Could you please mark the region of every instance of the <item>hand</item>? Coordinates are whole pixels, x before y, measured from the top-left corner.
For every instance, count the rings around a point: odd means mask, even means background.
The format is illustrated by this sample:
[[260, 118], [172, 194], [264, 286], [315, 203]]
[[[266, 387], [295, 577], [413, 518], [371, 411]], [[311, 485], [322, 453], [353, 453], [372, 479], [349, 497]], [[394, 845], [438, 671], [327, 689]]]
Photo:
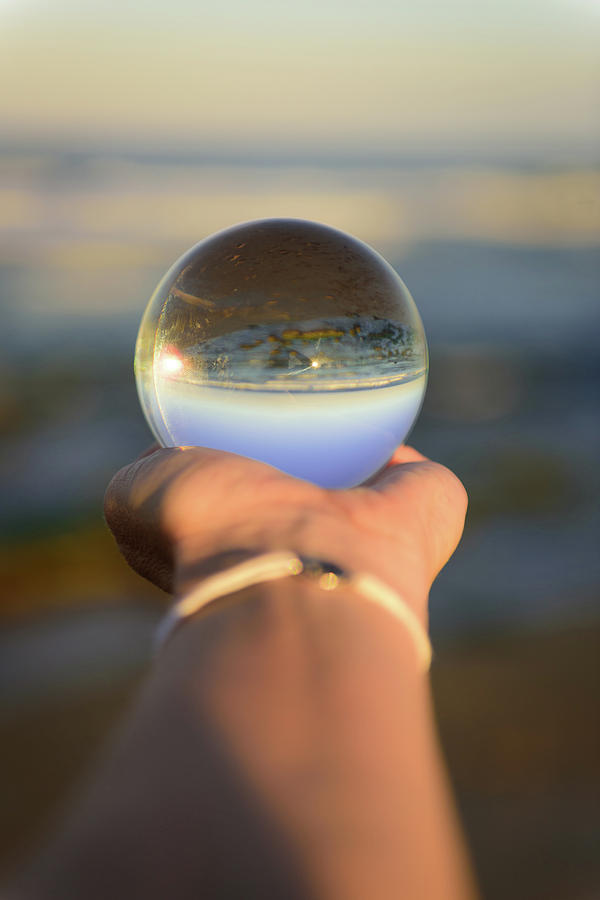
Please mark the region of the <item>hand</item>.
[[258, 553], [282, 548], [329, 560], [354, 571], [372, 572], [396, 589], [425, 622], [429, 587], [458, 544], [463, 529], [467, 500], [463, 485], [447, 468], [432, 462], [410, 447], [401, 446], [383, 470], [363, 485], [349, 490], [327, 490], [287, 475], [263, 463], [225, 452], [193, 447], [164, 449], [152, 449], [116, 474], [108, 488], [105, 501], [105, 517], [127, 562], [139, 573], [167, 591], [178, 593], [188, 589], [197, 577], [198, 565], [228, 550], [255, 549]]

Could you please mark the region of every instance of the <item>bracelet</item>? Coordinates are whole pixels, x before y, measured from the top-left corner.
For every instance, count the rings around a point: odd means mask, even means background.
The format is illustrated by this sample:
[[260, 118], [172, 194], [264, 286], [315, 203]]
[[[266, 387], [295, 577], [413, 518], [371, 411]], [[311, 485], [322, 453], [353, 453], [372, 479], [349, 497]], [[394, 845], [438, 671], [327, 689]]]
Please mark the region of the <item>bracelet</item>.
[[366, 599], [379, 605], [389, 612], [406, 627], [415, 647], [420, 669], [425, 672], [431, 667], [432, 647], [425, 629], [413, 611], [398, 593], [374, 575], [363, 573], [350, 573], [335, 564], [322, 560], [301, 556], [291, 551], [282, 551], [262, 554], [208, 577], [175, 604], [159, 625], [156, 635], [156, 650], [160, 649], [170, 637], [178, 626], [214, 600], [251, 586], [289, 576], [304, 574], [316, 579], [320, 588], [329, 591], [346, 584]]

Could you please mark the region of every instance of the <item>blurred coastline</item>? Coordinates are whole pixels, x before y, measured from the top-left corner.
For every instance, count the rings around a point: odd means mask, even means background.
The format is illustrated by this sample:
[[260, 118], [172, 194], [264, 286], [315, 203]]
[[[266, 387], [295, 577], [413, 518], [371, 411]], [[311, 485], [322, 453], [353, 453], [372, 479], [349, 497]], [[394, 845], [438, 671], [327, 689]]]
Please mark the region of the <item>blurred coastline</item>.
[[[30, 541], [51, 557], [56, 536], [86, 527], [98, 533], [100, 497], [109, 475], [151, 440], [136, 399], [132, 373], [133, 346], [141, 314], [158, 279], [179, 255], [203, 236], [237, 221], [273, 215], [317, 218], [355, 234], [382, 252], [406, 281], [422, 314], [431, 350], [431, 376], [425, 407], [411, 438], [423, 451], [455, 468], [470, 489], [471, 507], [467, 540], [439, 586], [440, 602], [433, 623], [441, 632], [583, 617], [593, 614], [600, 566], [593, 548], [599, 522], [592, 497], [600, 432], [595, 406], [600, 376], [596, 346], [600, 312], [600, 170], [527, 162], [372, 160], [339, 161], [328, 155], [309, 166], [283, 158], [263, 166], [240, 159], [218, 164], [213, 159], [149, 155], [138, 152], [63, 151], [0, 151], [0, 284], [5, 344], [1, 361], [0, 402], [3, 497], [0, 531], [7, 543], [4, 564], [17, 582], [2, 606], [5, 617], [35, 609], [40, 588], [34, 568], [17, 564], [18, 546]], [[62, 574], [55, 602], [62, 606], [69, 595], [68, 574]], [[116, 591], [105, 583], [93, 596]]]
[[[4, 344], [0, 367], [2, 584], [0, 678], [7, 687], [2, 732], [11, 766], [21, 773], [11, 784], [4, 862], [23, 852], [50, 810], [54, 810], [132, 693], [147, 663], [152, 629], [165, 599], [126, 569], [101, 521], [102, 492], [113, 472], [152, 442], [135, 395], [132, 364], [137, 325], [155, 284], [175, 258], [207, 234], [238, 221], [278, 215], [316, 219], [351, 232], [383, 253], [405, 280], [421, 312], [430, 344], [432, 372], [424, 409], [409, 441], [455, 470], [469, 489], [471, 504], [464, 541], [432, 592], [432, 633], [439, 652], [433, 679], [440, 727], [488, 897], [584, 899], [598, 872], [592, 851], [599, 773], [592, 747], [599, 737], [592, 661], [600, 638], [598, 533], [599, 369], [597, 338], [600, 322], [600, 169], [592, 160], [473, 157], [314, 156], [170, 153], [7, 146], [0, 150], [0, 289]], [[534, 855], [555, 853], [553, 866], [522, 878], [519, 890], [502, 875], [493, 837], [510, 844], [514, 817], [521, 817], [522, 829], [502, 855], [512, 879], [530, 866], [529, 842], [538, 834]], [[39, 735], [48, 745], [44, 761], [32, 756]], [[555, 831], [542, 825], [543, 816], [556, 816]], [[573, 741], [559, 736], [568, 719]]]

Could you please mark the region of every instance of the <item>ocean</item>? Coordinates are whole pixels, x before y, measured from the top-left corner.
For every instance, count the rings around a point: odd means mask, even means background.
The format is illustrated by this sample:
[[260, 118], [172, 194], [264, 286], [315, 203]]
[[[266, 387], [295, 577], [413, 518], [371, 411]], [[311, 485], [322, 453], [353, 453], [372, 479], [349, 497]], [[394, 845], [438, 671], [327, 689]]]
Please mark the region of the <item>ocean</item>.
[[[463, 544], [432, 590], [432, 627], [447, 635], [596, 616], [600, 562], [595, 550], [600, 516], [593, 501], [600, 437], [597, 403], [599, 380], [597, 338], [600, 314], [600, 234], [587, 201], [598, 172], [518, 165], [442, 163], [426, 167], [409, 162], [336, 166], [334, 161], [264, 167], [245, 163], [83, 155], [76, 162], [50, 151], [30, 157], [0, 156], [0, 194], [11, 191], [13, 216], [5, 226], [0, 268], [3, 343], [0, 406], [3, 434], [1, 531], [10, 544], [100, 516], [103, 488], [113, 472], [153, 440], [138, 405], [133, 378], [134, 339], [148, 298], [164, 271], [187, 247], [218, 227], [263, 214], [311, 217], [350, 230], [382, 252], [407, 284], [419, 308], [430, 347], [430, 378], [424, 406], [410, 439], [419, 449], [457, 471], [469, 490], [472, 503]], [[547, 216], [560, 186], [564, 215]], [[502, 188], [504, 200], [494, 208], [492, 200]]]

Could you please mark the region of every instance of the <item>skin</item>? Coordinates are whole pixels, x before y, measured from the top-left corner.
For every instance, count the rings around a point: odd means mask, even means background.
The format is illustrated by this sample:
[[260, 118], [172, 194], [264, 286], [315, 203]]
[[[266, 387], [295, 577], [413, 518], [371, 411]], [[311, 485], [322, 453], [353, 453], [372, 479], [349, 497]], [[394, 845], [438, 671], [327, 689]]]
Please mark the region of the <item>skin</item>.
[[[177, 630], [159, 654], [144, 692], [91, 782], [44, 851], [15, 882], [13, 897], [47, 900], [56, 896], [174, 898], [319, 898], [323, 900], [451, 900], [476, 896], [436, 737], [427, 677], [419, 670], [414, 646], [406, 628], [385, 610], [343, 587], [327, 593], [302, 575], [246, 589], [215, 602]], [[182, 595], [205, 576], [256, 553], [284, 548], [328, 560], [356, 572], [372, 572], [399, 592], [426, 628], [428, 588], [460, 540], [467, 503], [464, 488], [452, 473], [408, 447], [400, 447], [388, 466], [366, 484], [348, 491], [327, 491], [240, 456], [199, 448], [153, 449], [117, 474], [106, 493], [106, 518], [129, 565], [167, 591]]]
[[179, 593], [189, 588], [199, 564], [229, 549], [255, 547], [264, 550], [290, 548], [320, 557], [327, 551], [331, 559], [354, 570], [375, 572], [403, 595], [425, 624], [428, 592], [433, 580], [454, 551], [462, 534], [468, 496], [458, 478], [447, 468], [428, 460], [412, 447], [401, 446], [385, 468], [364, 485], [347, 491], [330, 491], [289, 476], [270, 466], [232, 454], [200, 448], [151, 449], [132, 464], [119, 471], [109, 486], [105, 501], [105, 517], [125, 558], [136, 571], [169, 592]]

